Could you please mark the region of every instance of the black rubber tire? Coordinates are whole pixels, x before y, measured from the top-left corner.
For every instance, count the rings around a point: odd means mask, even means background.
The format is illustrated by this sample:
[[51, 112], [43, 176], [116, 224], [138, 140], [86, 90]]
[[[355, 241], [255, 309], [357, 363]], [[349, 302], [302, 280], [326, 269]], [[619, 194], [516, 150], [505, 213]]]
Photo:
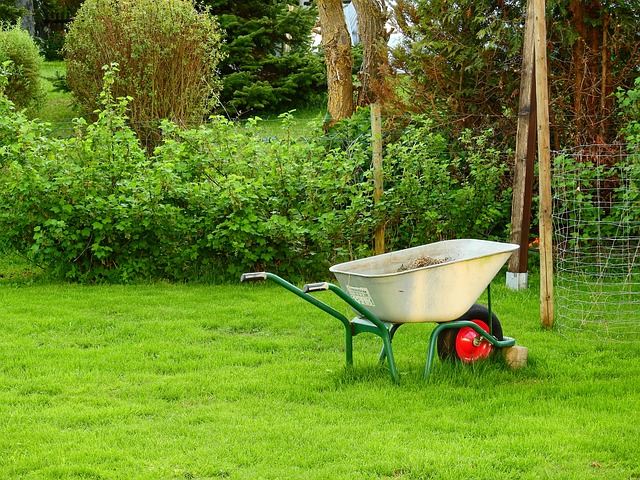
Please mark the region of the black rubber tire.
[[[460, 359], [456, 351], [456, 338], [460, 329], [458, 328], [444, 329], [438, 336], [437, 341], [437, 349], [438, 355], [442, 361], [459, 361]], [[487, 307], [479, 304], [474, 304], [467, 312], [456, 320], [480, 320], [489, 325], [489, 312]], [[491, 328], [493, 336], [500, 341], [504, 339], [501, 325], [496, 315], [492, 311]]]

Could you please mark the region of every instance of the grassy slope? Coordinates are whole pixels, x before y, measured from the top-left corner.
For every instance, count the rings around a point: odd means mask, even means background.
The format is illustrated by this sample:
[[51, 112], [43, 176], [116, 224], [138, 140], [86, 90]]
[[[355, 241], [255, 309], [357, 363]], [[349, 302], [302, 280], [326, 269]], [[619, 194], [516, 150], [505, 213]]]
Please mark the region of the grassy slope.
[[[0, 478], [218, 478], [383, 479], [640, 478], [637, 414], [640, 401], [640, 348], [635, 338], [626, 342], [596, 341], [594, 337], [563, 336], [539, 329], [537, 293], [495, 289], [495, 307], [506, 333], [530, 349], [529, 367], [513, 373], [498, 361], [470, 367], [436, 364], [429, 382], [421, 378], [431, 325], [412, 325], [401, 328], [394, 343], [402, 384], [393, 386], [386, 371], [375, 366], [380, 344], [375, 337], [362, 335], [355, 339], [355, 370], [345, 371], [342, 326], [330, 317], [283, 290], [267, 286], [116, 286], [28, 285], [33, 272], [5, 254], [0, 263]], [[62, 124], [74, 116], [69, 94], [50, 94], [52, 99], [37, 117]], [[44, 76], [53, 76], [59, 64], [49, 64]]]
[[46, 96], [41, 106], [32, 116], [40, 120], [52, 123], [56, 129], [65, 130], [70, 130], [71, 126], [70, 121], [79, 115], [79, 111], [76, 106], [73, 94], [69, 92], [60, 91], [56, 91], [54, 87], [53, 81], [59, 77], [64, 76], [66, 71], [64, 62], [52, 62], [44, 62], [41, 75], [45, 88]]
[[[200, 478], [401, 479], [640, 478], [637, 413], [640, 396], [640, 351], [637, 340], [624, 343], [565, 337], [539, 328], [537, 292], [509, 292], [497, 284], [494, 305], [506, 332], [531, 349], [529, 366], [512, 373], [499, 360], [472, 367], [436, 364], [430, 381], [421, 379], [430, 325], [403, 326], [393, 341], [402, 384], [393, 386], [386, 370], [375, 366], [379, 345], [377, 337], [362, 335], [355, 339], [355, 370], [345, 370], [342, 326], [332, 318], [280, 288], [269, 286], [46, 286], [14, 287], [0, 285], [0, 478]], [[320, 296], [335, 305], [326, 292]]]
[[[30, 118], [35, 118], [52, 124], [54, 134], [61, 136], [69, 136], [73, 134], [72, 119], [83, 114], [82, 109], [78, 106], [73, 93], [66, 91], [56, 91], [54, 81], [66, 74], [66, 68], [64, 62], [60, 61], [44, 61], [41, 77], [44, 83], [45, 97], [40, 107], [33, 112], [29, 112]], [[266, 116], [258, 124], [262, 135], [266, 138], [273, 136], [291, 135], [296, 137], [308, 135], [310, 129], [320, 124], [324, 113], [323, 109], [311, 108], [307, 110], [292, 111], [291, 115], [296, 120], [284, 129], [282, 119], [276, 115]]]

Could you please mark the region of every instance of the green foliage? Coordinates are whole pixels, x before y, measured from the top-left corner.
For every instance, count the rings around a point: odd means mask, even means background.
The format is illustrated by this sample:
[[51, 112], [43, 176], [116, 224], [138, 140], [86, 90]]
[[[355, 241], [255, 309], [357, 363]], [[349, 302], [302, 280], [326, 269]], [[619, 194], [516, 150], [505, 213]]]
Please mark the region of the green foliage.
[[[558, 236], [563, 239], [562, 249], [574, 256], [576, 260], [582, 257], [590, 259], [589, 266], [592, 274], [606, 266], [606, 275], [620, 274], [624, 277], [629, 274], [628, 265], [623, 264], [624, 256], [610, 255], [609, 253], [623, 248], [628, 239], [637, 239], [640, 233], [640, 158], [636, 155], [630, 155], [623, 161], [611, 161], [616, 157], [606, 156], [606, 152], [569, 152], [554, 159], [554, 168], [558, 174], [553, 176], [553, 189], [566, 197], [566, 201], [558, 203], [553, 209]], [[637, 248], [632, 242], [628, 247], [632, 251]]]
[[39, 72], [42, 62], [38, 48], [28, 33], [20, 28], [17, 24], [13, 25], [0, 24], [0, 64], [4, 64], [4, 69], [8, 79], [5, 89], [5, 94], [19, 109], [33, 106], [40, 101], [43, 93]]
[[[334, 152], [326, 155], [312, 142], [281, 140], [264, 141], [253, 136], [253, 129], [239, 130], [224, 119], [214, 119], [209, 125], [184, 131], [166, 120], [162, 126], [166, 141], [149, 157], [126, 122], [127, 99], [114, 100], [108, 88], [114, 80], [109, 74], [103, 97], [104, 107], [94, 125], [76, 120], [76, 137], [64, 141], [44, 137], [45, 125], [37, 124], [10, 110], [10, 103], [5, 101], [2, 125], [2, 162], [0, 224], [7, 227], [3, 235], [12, 246], [58, 276], [81, 281], [107, 280], [124, 282], [133, 278], [194, 278], [215, 270], [222, 277], [257, 268], [269, 268], [292, 275], [324, 272], [333, 257], [331, 245], [344, 243], [343, 237], [357, 231], [357, 223], [346, 217], [358, 217], [360, 204], [349, 197], [358, 189], [351, 181], [352, 165], [362, 160], [355, 152]], [[343, 206], [338, 213], [332, 211], [335, 201]], [[358, 246], [364, 238], [356, 238]]]
[[192, 0], [125, 0], [87, 0], [83, 4], [69, 30], [65, 46], [68, 83], [80, 102], [91, 110], [98, 107], [103, 81], [103, 65], [119, 64], [120, 72], [113, 85], [114, 97], [131, 97], [130, 120], [145, 141], [150, 122], [166, 118], [182, 124], [201, 121], [215, 99], [219, 88], [216, 67], [221, 58], [220, 46], [221, 36], [215, 19], [206, 13], [197, 13]]
[[24, 9], [16, 7], [16, 3], [15, 0], [0, 0], [0, 22], [14, 23], [20, 19], [26, 12]]
[[[456, 141], [446, 137], [427, 117], [416, 117], [397, 142], [388, 146], [385, 169], [390, 173], [382, 207], [383, 212], [379, 220], [391, 229], [389, 249], [394, 249], [454, 238], [490, 238], [502, 240], [507, 236], [506, 227], [510, 213], [511, 191], [508, 181], [509, 170], [504, 155], [488, 146], [486, 134], [473, 136], [470, 131], [464, 131]], [[456, 150], [452, 151], [452, 145], [457, 145]]]
[[[29, 121], [5, 99], [0, 104], [0, 237], [5, 245], [29, 258], [56, 277], [79, 281], [130, 281], [141, 278], [192, 279], [207, 277], [234, 278], [244, 271], [269, 270], [291, 278], [325, 278], [329, 265], [369, 254], [375, 226], [381, 223], [388, 225], [388, 248], [398, 249], [443, 238], [503, 236], [507, 219], [508, 189], [500, 188], [507, 172], [498, 155], [484, 144], [485, 137], [464, 136], [461, 148], [452, 155], [445, 139], [426, 118], [407, 128], [396, 143], [388, 146], [385, 158], [387, 189], [380, 204], [373, 204], [366, 110], [332, 137], [321, 137], [320, 125], [311, 126], [304, 139], [287, 134], [265, 138], [258, 119], [251, 119], [244, 128], [219, 117], [197, 128], [184, 129], [165, 119], [161, 124], [163, 139], [151, 155], [140, 143], [126, 119], [129, 98], [115, 98], [111, 90], [117, 80], [116, 71], [107, 70], [97, 122], [88, 125], [82, 118], [75, 121], [76, 136], [66, 139], [52, 139], [48, 125]], [[285, 133], [291, 128], [292, 114], [282, 114], [281, 119]]]
[[[408, 73], [408, 84], [401, 85], [408, 93], [397, 101], [407, 110], [423, 112], [437, 110], [440, 114], [455, 116], [450, 129], [456, 137], [466, 128], [495, 128], [502, 132], [504, 144], [511, 145], [515, 136], [515, 131], [518, 95], [513, 93], [519, 89], [524, 9], [524, 2], [497, 2], [493, 0], [465, 0], [454, 2], [447, 0], [399, 0], [395, 8], [397, 21], [406, 41], [393, 51], [395, 66]], [[507, 131], [513, 138], [505, 138]]]
[[218, 16], [221, 27], [226, 33], [223, 49], [226, 54], [220, 65], [223, 87], [221, 94], [221, 101], [224, 112], [232, 116], [255, 115], [261, 112], [280, 112], [321, 103], [326, 96], [326, 69], [320, 57], [311, 52], [311, 31], [316, 20], [316, 9], [299, 7], [296, 2], [281, 0], [268, 2], [258, 1], [235, 2], [226, 0], [207, 0], [202, 3], [210, 7], [210, 12]]
[[622, 121], [622, 125], [620, 132], [624, 137], [631, 150], [637, 153], [637, 150], [640, 145], [640, 77], [635, 79], [633, 88], [626, 90], [619, 88], [616, 94], [619, 107], [619, 115]]

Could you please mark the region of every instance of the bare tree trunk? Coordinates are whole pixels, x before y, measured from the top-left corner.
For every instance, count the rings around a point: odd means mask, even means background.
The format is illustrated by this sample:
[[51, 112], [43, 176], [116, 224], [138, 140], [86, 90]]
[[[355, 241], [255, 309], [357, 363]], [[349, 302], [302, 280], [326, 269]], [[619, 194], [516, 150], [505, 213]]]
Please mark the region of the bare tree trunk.
[[580, 136], [575, 142], [579, 144], [602, 143], [609, 143], [615, 135], [611, 130], [611, 120], [614, 106], [613, 89], [610, 68], [610, 49], [608, 37], [609, 18], [599, 0], [573, 0], [570, 5], [573, 27], [578, 36], [573, 48], [573, 79], [575, 123]]
[[27, 31], [31, 36], [31, 37], [35, 37], [34, 7], [33, 0], [16, 0], [16, 7], [25, 9], [28, 13], [23, 16], [21, 25], [23, 29]]
[[387, 43], [390, 36], [385, 27], [387, 20], [387, 8], [384, 0], [352, 0], [357, 14], [359, 39], [363, 45], [363, 60], [359, 75], [362, 86], [358, 101], [360, 107], [378, 101], [378, 93], [388, 66], [388, 52]]
[[332, 123], [351, 116], [353, 109], [353, 90], [352, 73], [353, 59], [351, 51], [351, 39], [346, 24], [341, 0], [318, 0], [318, 4], [323, 47], [327, 69], [328, 91], [328, 110]]

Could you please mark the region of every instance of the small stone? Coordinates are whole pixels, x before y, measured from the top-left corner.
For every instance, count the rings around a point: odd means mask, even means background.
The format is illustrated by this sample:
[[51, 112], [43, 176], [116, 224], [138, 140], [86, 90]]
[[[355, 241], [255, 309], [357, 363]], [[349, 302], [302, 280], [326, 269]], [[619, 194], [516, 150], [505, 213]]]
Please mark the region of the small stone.
[[502, 349], [502, 353], [508, 366], [512, 369], [522, 368], [527, 365], [528, 352], [528, 348], [523, 346], [515, 346], [509, 347]]

